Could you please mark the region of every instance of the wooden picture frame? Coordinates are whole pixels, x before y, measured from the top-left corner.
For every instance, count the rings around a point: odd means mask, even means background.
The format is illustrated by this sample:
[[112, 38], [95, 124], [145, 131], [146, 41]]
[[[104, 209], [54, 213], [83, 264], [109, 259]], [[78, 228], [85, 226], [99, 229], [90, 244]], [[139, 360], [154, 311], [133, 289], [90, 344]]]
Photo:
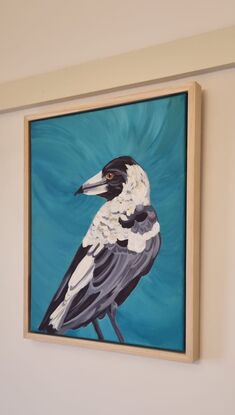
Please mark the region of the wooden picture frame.
[[[199, 358], [199, 249], [200, 227], [200, 145], [201, 123], [201, 88], [196, 82], [186, 85], [138, 93], [111, 99], [104, 99], [99, 102], [93, 102], [89, 104], [81, 104], [73, 109], [69, 108], [52, 112], [30, 115], [25, 118], [25, 172], [24, 243], [24, 337], [29, 339], [43, 341], [74, 345], [85, 347], [143, 355], [186, 362], [191, 362]], [[179, 351], [134, 344], [121, 344], [111, 341], [97, 341], [93, 339], [81, 338], [73, 338], [69, 336], [54, 334], [40, 333], [32, 329], [31, 323], [32, 303], [32, 237], [32, 229], [34, 229], [32, 210], [32, 190], [34, 183], [34, 177], [31, 172], [33, 163], [31, 142], [32, 138], [32, 122], [58, 119], [64, 116], [69, 116], [85, 114], [91, 114], [95, 111], [103, 111], [123, 107], [128, 108], [128, 105], [146, 103], [164, 99], [173, 99], [182, 95], [186, 98], [186, 118], [185, 135], [186, 139], [185, 188], [185, 200], [186, 204], [185, 215], [185, 259], [184, 294], [184, 349]]]

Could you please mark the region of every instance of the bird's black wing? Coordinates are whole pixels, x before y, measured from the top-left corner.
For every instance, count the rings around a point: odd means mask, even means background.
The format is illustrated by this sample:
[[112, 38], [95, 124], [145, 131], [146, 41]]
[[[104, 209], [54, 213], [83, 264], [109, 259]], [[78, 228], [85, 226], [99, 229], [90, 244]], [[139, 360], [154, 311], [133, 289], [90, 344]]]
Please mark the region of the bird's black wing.
[[[146, 246], [146, 249], [141, 259], [139, 259], [139, 262], [135, 263], [135, 268], [137, 268], [138, 274], [137, 276], [132, 278], [130, 282], [120, 291], [115, 300], [115, 301], [118, 306], [122, 304], [131, 293], [137, 285], [141, 277], [147, 274], [151, 269], [158, 253], [160, 248], [161, 242], [161, 237], [160, 232], [156, 237], [152, 238], [149, 243], [149, 248], [148, 250]], [[139, 269], [136, 267], [140, 265]], [[141, 262], [141, 264], [138, 263]]]
[[90, 247], [90, 246], [85, 247], [85, 248], [81, 245], [78, 249], [67, 271], [64, 276], [60, 285], [52, 299], [48, 308], [39, 327], [40, 332], [41, 331], [53, 331], [52, 327], [49, 325], [50, 317], [50, 316], [64, 299], [65, 296], [68, 288], [68, 283], [72, 275], [76, 269], [78, 265], [86, 255]]
[[[75, 329], [88, 324], [97, 318], [102, 318], [111, 304], [115, 302], [119, 305], [123, 303], [138, 283], [141, 277], [149, 271], [153, 263], [159, 249], [160, 243], [160, 239], [158, 235], [148, 241], [145, 251], [141, 253], [134, 253], [126, 251], [126, 253], [117, 250], [112, 254], [107, 247], [102, 250], [101, 264], [97, 259], [95, 270], [102, 269], [101, 272], [97, 271], [96, 275], [90, 283], [86, 287], [83, 292], [81, 292], [75, 297], [67, 314], [61, 328], [62, 332], [70, 328]], [[104, 263], [107, 269], [102, 268]]]
[[[115, 302], [119, 305], [123, 303], [138, 283], [141, 277], [150, 271], [160, 247], [160, 234], [158, 233], [146, 241], [145, 249], [141, 252], [132, 251], [128, 249], [128, 240], [122, 241], [118, 241], [113, 244], [106, 244], [98, 254], [93, 253], [94, 265], [92, 278], [84, 288], [75, 296], [68, 309], [60, 329], [61, 333], [71, 328], [78, 328], [86, 325], [98, 318], [103, 316], [110, 305]], [[147, 207], [140, 212], [136, 212], [125, 221], [121, 221], [121, 226], [131, 229], [131, 232], [142, 235], [151, 230], [157, 219], [156, 213], [152, 207]]]

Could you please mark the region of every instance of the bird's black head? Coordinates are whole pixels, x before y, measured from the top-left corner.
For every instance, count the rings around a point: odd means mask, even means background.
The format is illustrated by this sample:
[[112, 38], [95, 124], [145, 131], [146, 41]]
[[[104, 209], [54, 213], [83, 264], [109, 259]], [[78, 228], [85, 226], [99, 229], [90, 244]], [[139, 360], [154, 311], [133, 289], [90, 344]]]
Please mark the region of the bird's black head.
[[89, 195], [98, 195], [107, 199], [107, 200], [111, 200], [122, 192], [123, 188], [123, 184], [126, 183], [127, 177], [127, 166], [137, 165], [138, 164], [132, 157], [126, 156], [122, 156], [114, 159], [104, 166], [101, 172], [100, 172], [84, 183], [78, 190], [75, 194], [79, 194], [81, 193]]

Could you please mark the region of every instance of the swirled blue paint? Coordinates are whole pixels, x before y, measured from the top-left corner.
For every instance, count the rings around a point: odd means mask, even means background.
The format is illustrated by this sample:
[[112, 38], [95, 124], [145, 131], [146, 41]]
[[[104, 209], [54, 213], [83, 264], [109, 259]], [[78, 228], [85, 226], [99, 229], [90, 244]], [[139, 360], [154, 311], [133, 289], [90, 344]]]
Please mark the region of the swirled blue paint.
[[[31, 195], [32, 217], [31, 244], [31, 307], [30, 318], [31, 330], [36, 332], [45, 312], [90, 224], [99, 207], [103, 204], [104, 200], [98, 197], [74, 196], [74, 192], [89, 178], [98, 172], [108, 162], [114, 158], [123, 155], [130, 155], [145, 169], [150, 180], [152, 204], [157, 211], [161, 228], [162, 244], [159, 255], [148, 275], [142, 278], [138, 286], [118, 310], [117, 319], [125, 338], [126, 343], [170, 350], [184, 351], [185, 343], [185, 220], [186, 172], [187, 94], [177, 95], [105, 109], [34, 121], [31, 124]], [[74, 331], [69, 331], [64, 335], [92, 339], [97, 338], [92, 325]], [[101, 322], [102, 331], [108, 341], [118, 341], [106, 316]]]

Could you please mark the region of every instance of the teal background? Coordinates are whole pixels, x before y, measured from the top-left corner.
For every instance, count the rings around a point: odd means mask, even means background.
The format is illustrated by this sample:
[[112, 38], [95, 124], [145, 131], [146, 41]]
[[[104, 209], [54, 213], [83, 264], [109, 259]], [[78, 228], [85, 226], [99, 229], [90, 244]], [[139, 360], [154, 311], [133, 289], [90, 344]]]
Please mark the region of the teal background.
[[[151, 201], [158, 214], [161, 230], [162, 243], [160, 252], [149, 274], [142, 279], [137, 287], [117, 312], [117, 319], [125, 339], [126, 343], [170, 350], [184, 351], [185, 343], [185, 212], [186, 176], [187, 95], [183, 93], [167, 97], [105, 109], [35, 121], [31, 121], [31, 309], [30, 322], [32, 331], [36, 332], [51, 299], [62, 279], [95, 214], [105, 200], [96, 196], [74, 196], [74, 192], [90, 177], [100, 171], [105, 164], [114, 158], [123, 155], [130, 155], [144, 168], [148, 175], [151, 187]], [[91, 324], [85, 328], [67, 331], [66, 335], [76, 337], [93, 339], [97, 338]], [[117, 341], [116, 337], [107, 317], [100, 322], [105, 338], [109, 341]]]

